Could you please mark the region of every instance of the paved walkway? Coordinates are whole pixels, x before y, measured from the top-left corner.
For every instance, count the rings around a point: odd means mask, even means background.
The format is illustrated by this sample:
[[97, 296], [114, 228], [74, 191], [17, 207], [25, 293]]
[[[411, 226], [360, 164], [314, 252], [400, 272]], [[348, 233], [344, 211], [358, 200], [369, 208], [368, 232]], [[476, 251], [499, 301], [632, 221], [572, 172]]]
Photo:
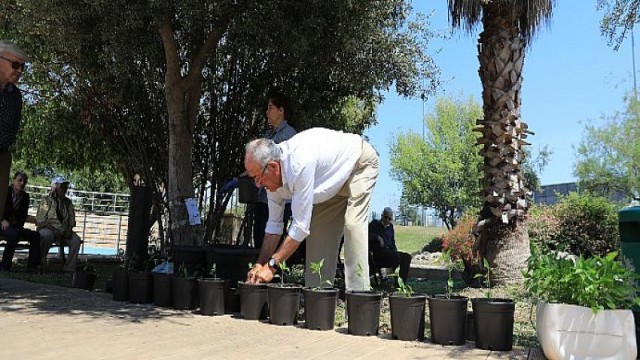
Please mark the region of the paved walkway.
[[346, 328], [339, 328], [332, 331], [311, 331], [301, 327], [277, 326], [255, 321], [247, 321], [230, 316], [208, 317], [188, 312], [112, 301], [109, 294], [39, 284], [0, 277], [0, 359], [8, 360], [17, 359], [173, 359], [364, 359], [529, 359], [529, 349], [515, 348], [510, 352], [492, 352], [475, 349], [472, 343], [462, 346], [441, 346], [423, 342], [408, 342], [391, 340], [390, 335], [363, 337], [346, 334]]

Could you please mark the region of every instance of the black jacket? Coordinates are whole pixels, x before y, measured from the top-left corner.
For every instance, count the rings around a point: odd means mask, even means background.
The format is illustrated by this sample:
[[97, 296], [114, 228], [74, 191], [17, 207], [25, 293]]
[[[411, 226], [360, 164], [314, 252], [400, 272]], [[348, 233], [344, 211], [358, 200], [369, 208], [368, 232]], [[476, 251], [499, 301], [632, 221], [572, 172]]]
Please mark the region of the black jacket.
[[6, 201], [5, 210], [2, 220], [7, 220], [14, 229], [22, 229], [27, 218], [28, 214], [28, 210], [30, 202], [30, 197], [28, 193], [23, 191], [23, 194], [17, 208], [14, 208], [13, 203], [13, 187], [10, 186], [8, 192]]

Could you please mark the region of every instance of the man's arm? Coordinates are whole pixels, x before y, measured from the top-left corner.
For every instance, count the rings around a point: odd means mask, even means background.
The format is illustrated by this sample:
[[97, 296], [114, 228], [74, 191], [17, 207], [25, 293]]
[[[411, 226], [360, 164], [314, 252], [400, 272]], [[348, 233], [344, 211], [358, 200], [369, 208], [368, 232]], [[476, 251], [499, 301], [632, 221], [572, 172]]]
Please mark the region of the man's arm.
[[[249, 273], [248, 275], [247, 282], [252, 283], [269, 283], [273, 278], [277, 269], [271, 268], [268, 264], [268, 259], [264, 262], [259, 261]], [[295, 251], [299, 247], [300, 243], [289, 236], [287, 236], [280, 247], [278, 249], [271, 257], [275, 259], [278, 264], [279, 264], [287, 260]], [[265, 244], [269, 238], [265, 235]]]

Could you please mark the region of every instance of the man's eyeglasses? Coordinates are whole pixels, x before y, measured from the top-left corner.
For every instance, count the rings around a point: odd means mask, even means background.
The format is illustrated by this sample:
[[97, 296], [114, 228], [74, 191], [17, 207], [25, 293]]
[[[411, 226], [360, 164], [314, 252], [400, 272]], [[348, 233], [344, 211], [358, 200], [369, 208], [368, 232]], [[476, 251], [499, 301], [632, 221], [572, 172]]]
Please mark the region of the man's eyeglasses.
[[269, 163], [267, 162], [263, 168], [263, 169], [260, 176], [258, 177], [251, 177], [254, 181], [256, 184], [260, 184], [264, 175], [265, 172], [267, 168]]
[[0, 58], [6, 61], [10, 62], [13, 69], [16, 70], [21, 69], [19, 70], [24, 71], [26, 67], [26, 65], [24, 62], [16, 61], [9, 59], [3, 56], [0, 56]]

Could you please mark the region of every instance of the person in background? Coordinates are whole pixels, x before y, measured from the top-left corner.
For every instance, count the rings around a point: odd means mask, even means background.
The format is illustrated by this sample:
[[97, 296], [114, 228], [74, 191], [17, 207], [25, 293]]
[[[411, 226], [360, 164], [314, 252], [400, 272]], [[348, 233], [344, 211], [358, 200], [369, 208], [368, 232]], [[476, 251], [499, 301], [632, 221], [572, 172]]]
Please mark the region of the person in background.
[[27, 57], [24, 51], [13, 42], [6, 40], [0, 40], [0, 214], [4, 214], [7, 197], [9, 182], [9, 173], [12, 161], [11, 152], [17, 136], [20, 126], [22, 106], [22, 97], [20, 89], [16, 85], [25, 69]]
[[68, 272], [74, 272], [76, 268], [77, 259], [80, 248], [82, 242], [79, 236], [73, 230], [76, 224], [75, 217], [75, 213], [72, 202], [66, 195], [70, 183], [63, 176], [55, 176], [52, 180], [50, 194], [42, 199], [39, 205], [36, 217], [37, 230], [41, 238], [41, 261], [43, 265], [46, 264], [46, 258], [53, 241], [56, 240], [66, 246], [69, 246], [69, 255], [64, 266], [63, 271]]
[[[296, 134], [296, 130], [288, 123], [287, 119], [291, 119], [292, 111], [289, 100], [282, 93], [270, 93], [266, 113], [269, 126], [264, 138], [271, 139], [277, 144], [289, 139]], [[267, 195], [267, 190], [263, 187], [259, 187], [257, 201], [255, 207], [254, 227], [253, 231], [255, 248], [261, 248], [262, 246], [267, 222], [269, 214]], [[284, 220], [285, 228], [291, 216], [291, 205], [288, 200], [285, 205]]]
[[8, 194], [4, 212], [1, 220], [0, 229], [0, 235], [4, 235], [7, 239], [0, 265], [0, 271], [9, 271], [11, 267], [13, 258], [17, 244], [20, 238], [26, 240], [29, 244], [29, 250], [27, 266], [27, 272], [38, 272], [40, 265], [40, 238], [38, 232], [23, 227], [28, 218], [28, 210], [30, 202], [30, 195], [24, 190], [28, 180], [28, 176], [23, 172], [17, 172], [13, 178], [13, 185], [8, 188]]
[[375, 264], [380, 268], [393, 268], [394, 270], [400, 266], [399, 275], [402, 280], [406, 282], [412, 258], [410, 254], [403, 252], [397, 250], [395, 239], [395, 234], [392, 222], [394, 214], [390, 207], [385, 207], [380, 220], [372, 220], [369, 224], [369, 248], [372, 253]]
[[[247, 275], [247, 283], [263, 283], [271, 281], [279, 264], [289, 259], [304, 240], [306, 244], [305, 275], [305, 286], [321, 286], [317, 275], [311, 273], [311, 263], [325, 259], [321, 277], [332, 282], [335, 278], [339, 244], [344, 232], [345, 284], [347, 290], [369, 289], [369, 275], [363, 276], [359, 273], [369, 274], [367, 225], [370, 200], [378, 176], [379, 160], [377, 153], [361, 136], [322, 128], [313, 128], [297, 134], [290, 139], [277, 144], [271, 139], [258, 139], [246, 144], [245, 167], [249, 176], [255, 181], [256, 185], [264, 187], [268, 190], [269, 219], [265, 231], [264, 243], [256, 263]], [[283, 217], [287, 199], [291, 199], [292, 223], [283, 242], [278, 246], [284, 227]]]

